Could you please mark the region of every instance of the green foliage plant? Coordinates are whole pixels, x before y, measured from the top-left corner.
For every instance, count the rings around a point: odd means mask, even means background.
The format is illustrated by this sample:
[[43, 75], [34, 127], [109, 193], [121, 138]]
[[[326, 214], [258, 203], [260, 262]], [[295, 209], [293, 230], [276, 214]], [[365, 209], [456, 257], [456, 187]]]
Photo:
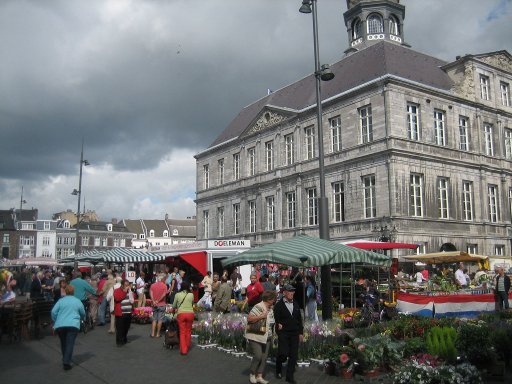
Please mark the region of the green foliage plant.
[[426, 336], [426, 340], [427, 350], [429, 354], [438, 356], [440, 358], [449, 363], [455, 363], [457, 358], [457, 350], [455, 346], [457, 338], [457, 331], [451, 327], [446, 326], [444, 327], [433, 327]]

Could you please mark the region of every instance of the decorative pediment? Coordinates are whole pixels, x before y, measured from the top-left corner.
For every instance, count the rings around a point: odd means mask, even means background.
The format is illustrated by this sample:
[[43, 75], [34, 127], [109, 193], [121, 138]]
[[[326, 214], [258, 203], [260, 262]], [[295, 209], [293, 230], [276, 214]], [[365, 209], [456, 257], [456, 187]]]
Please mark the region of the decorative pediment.
[[490, 65], [501, 69], [508, 72], [512, 72], [512, 60], [509, 55], [508, 57], [506, 54], [501, 53], [487, 56], [482, 56], [478, 59]]
[[266, 110], [261, 113], [257, 119], [252, 123], [246, 131], [244, 135], [249, 135], [260, 132], [264, 130], [268, 129], [288, 119], [290, 117], [271, 110]]

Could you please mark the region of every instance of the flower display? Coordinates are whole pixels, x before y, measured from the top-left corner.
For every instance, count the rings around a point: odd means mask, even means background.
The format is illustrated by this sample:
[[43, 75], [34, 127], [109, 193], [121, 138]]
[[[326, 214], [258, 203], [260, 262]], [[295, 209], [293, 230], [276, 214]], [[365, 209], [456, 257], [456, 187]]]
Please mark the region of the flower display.
[[132, 319], [137, 323], [142, 324], [146, 324], [151, 322], [152, 320], [153, 311], [152, 307], [137, 307], [133, 309], [132, 314]]

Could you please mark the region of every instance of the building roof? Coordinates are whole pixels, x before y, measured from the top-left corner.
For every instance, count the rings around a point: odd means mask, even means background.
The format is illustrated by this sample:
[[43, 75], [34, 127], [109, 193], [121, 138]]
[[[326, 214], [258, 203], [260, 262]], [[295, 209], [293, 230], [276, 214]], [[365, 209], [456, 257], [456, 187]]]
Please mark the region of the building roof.
[[155, 230], [155, 237], [162, 237], [165, 230], [168, 231], [169, 236], [173, 235], [174, 230], [178, 230], [178, 237], [185, 237], [196, 238], [196, 219], [151, 219], [129, 220], [127, 219], [123, 220], [129, 232], [138, 234], [143, 233], [147, 234], [150, 230]]
[[16, 229], [14, 225], [13, 214], [13, 210], [0, 210], [0, 230], [14, 230]]
[[[442, 68], [447, 62], [393, 43], [383, 41], [345, 57], [331, 66], [332, 71], [336, 76], [332, 81], [322, 83], [322, 100], [327, 100], [362, 85], [387, 75], [391, 75], [439, 89], [447, 91], [451, 89], [453, 82]], [[316, 103], [315, 76], [311, 74], [255, 102], [244, 108], [210, 146], [210, 148], [226, 142], [240, 136], [257, 117], [266, 105], [292, 113], [297, 113], [315, 105]]]

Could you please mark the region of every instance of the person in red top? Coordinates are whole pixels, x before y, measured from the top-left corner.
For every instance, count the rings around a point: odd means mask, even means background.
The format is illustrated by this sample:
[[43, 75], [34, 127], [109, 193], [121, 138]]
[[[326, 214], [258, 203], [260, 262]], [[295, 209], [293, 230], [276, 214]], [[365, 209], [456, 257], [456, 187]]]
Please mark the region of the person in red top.
[[99, 283], [98, 281], [97, 293], [98, 297], [97, 300], [99, 305], [98, 318], [98, 326], [103, 326], [105, 325], [106, 309], [106, 301], [104, 297], [103, 290], [107, 280], [107, 275], [108, 274], [104, 273], [101, 276]]
[[151, 337], [161, 337], [161, 328], [165, 313], [166, 303], [166, 297], [168, 293], [168, 289], [165, 281], [167, 277], [165, 274], [162, 274], [157, 276], [157, 281], [150, 286], [150, 297], [152, 301], [153, 305], [153, 317], [151, 329]]
[[258, 304], [261, 300], [261, 295], [264, 290], [262, 284], [258, 280], [256, 274], [251, 274], [250, 278], [251, 282], [246, 289], [246, 302], [250, 311], [254, 305]]
[[116, 335], [116, 344], [120, 347], [127, 343], [127, 334], [130, 328], [134, 298], [133, 292], [131, 290], [131, 283], [125, 279], [122, 282], [120, 287], [114, 290], [113, 294], [114, 300], [114, 308]]

